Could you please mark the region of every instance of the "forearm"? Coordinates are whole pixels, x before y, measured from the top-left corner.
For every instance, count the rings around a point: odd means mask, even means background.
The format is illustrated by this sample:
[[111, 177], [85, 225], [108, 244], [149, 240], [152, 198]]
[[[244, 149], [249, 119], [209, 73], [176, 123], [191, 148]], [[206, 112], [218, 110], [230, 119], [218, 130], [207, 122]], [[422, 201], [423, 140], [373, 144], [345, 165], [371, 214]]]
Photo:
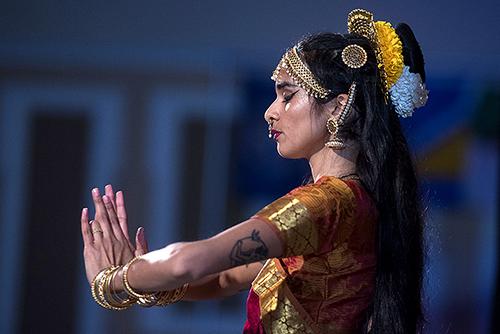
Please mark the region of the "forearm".
[[[208, 239], [194, 242], [172, 244], [162, 249], [145, 254], [130, 266], [128, 272], [128, 281], [135, 290], [145, 292], [151, 292], [175, 289], [187, 283], [201, 279], [211, 274], [223, 272], [231, 268], [247, 265], [273, 257], [279, 257], [282, 253], [282, 246], [280, 240], [267, 223], [257, 220], [249, 220]], [[122, 284], [123, 270], [120, 270], [113, 283], [113, 288], [119, 291], [123, 290]]]
[[255, 278], [262, 267], [264, 263], [259, 262], [237, 267], [226, 270], [220, 273], [212, 274], [194, 282], [191, 282], [183, 300], [201, 300], [221, 298], [234, 295], [242, 291], [247, 290], [251, 287], [251, 283]]
[[[143, 292], [154, 292], [173, 289], [195, 279], [187, 269], [183, 262], [185, 257], [182, 253], [188, 243], [175, 243], [163, 248], [143, 255], [130, 266], [127, 272], [127, 279], [129, 283], [135, 290]], [[114, 290], [119, 291], [123, 291], [123, 267], [117, 274], [113, 283]]]

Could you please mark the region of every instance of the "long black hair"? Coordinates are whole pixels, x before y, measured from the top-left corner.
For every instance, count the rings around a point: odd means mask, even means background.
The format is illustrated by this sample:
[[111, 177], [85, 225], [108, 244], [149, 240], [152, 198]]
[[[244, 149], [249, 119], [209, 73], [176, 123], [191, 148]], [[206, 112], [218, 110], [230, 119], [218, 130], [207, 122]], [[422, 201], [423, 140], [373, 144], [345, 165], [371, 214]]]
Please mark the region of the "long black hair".
[[[357, 83], [357, 93], [353, 106], [353, 110], [338, 134], [345, 139], [354, 139], [359, 143], [360, 148], [356, 163], [357, 171], [361, 181], [376, 203], [379, 214], [377, 242], [377, 268], [373, 303], [367, 311], [364, 332], [377, 333], [415, 333], [421, 331], [423, 320], [421, 296], [424, 260], [423, 249], [423, 219], [416, 172], [409, 149], [398, 118], [390, 99], [387, 100], [381, 88], [381, 81], [374, 50], [367, 39], [357, 34], [320, 33], [303, 38], [299, 43], [300, 54], [316, 77], [332, 93], [324, 99], [316, 98], [317, 104], [324, 104], [342, 93], [347, 93], [352, 81]], [[417, 73], [425, 80], [424, 63], [421, 50], [409, 26], [401, 23], [396, 30], [404, 46], [405, 65], [410, 66], [410, 72]], [[366, 50], [368, 55], [367, 63], [359, 69], [351, 69], [344, 64], [341, 57], [342, 50], [349, 44], [358, 44]]]

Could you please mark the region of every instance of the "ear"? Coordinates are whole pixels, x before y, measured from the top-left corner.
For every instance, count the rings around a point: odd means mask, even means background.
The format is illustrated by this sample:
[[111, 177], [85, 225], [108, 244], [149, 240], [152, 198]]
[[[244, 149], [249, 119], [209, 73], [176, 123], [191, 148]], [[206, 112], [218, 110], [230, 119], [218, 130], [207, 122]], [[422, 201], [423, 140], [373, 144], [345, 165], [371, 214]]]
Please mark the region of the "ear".
[[340, 94], [329, 102], [326, 105], [327, 110], [329, 115], [336, 116], [342, 111], [346, 104], [348, 99], [348, 95], [343, 93], [341, 94]]
[[338, 104], [342, 106], [343, 108], [347, 104], [348, 96], [347, 94], [339, 94], [336, 98]]

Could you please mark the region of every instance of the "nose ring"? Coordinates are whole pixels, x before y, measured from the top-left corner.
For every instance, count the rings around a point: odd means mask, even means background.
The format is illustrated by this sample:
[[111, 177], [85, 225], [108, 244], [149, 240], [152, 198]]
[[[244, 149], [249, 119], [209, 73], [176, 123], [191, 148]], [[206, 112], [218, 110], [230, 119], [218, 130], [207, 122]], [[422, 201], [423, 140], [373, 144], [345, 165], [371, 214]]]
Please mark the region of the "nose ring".
[[268, 136], [271, 140], [272, 136], [272, 122], [268, 122]]

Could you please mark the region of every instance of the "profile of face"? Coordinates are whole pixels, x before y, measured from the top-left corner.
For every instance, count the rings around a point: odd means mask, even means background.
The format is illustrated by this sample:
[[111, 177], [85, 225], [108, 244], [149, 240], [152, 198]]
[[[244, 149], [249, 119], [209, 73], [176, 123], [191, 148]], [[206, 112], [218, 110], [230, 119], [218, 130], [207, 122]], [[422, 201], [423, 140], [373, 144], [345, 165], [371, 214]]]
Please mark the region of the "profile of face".
[[272, 124], [272, 137], [277, 143], [277, 148], [279, 155], [285, 158], [296, 159], [304, 158], [308, 159], [315, 153], [324, 148], [324, 144], [328, 139], [330, 135], [327, 130], [326, 123], [328, 118], [338, 113], [338, 108], [335, 108], [337, 98], [332, 102], [321, 106], [315, 105], [314, 98], [308, 95], [304, 89], [298, 86], [295, 82], [284, 70], [281, 69], [275, 84], [276, 98], [271, 104], [265, 112], [264, 117], [267, 122]]

